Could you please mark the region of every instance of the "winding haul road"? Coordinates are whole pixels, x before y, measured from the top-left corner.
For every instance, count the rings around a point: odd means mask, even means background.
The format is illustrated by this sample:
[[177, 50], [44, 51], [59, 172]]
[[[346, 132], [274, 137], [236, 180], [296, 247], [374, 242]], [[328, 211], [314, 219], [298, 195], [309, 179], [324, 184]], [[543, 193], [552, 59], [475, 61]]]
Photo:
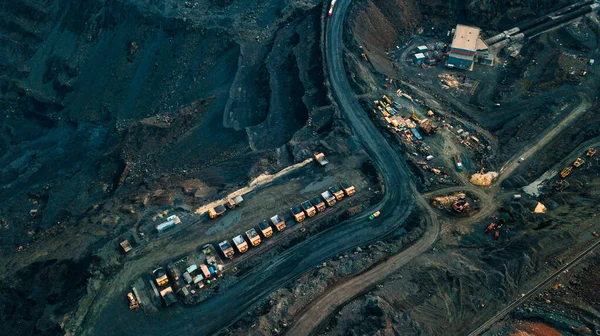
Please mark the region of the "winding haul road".
[[[363, 214], [320, 233], [289, 249], [266, 264], [257, 267], [221, 293], [197, 306], [162, 312], [151, 316], [131, 315], [124, 317], [110, 311], [107, 307], [103, 309], [93, 329], [85, 331], [92, 335], [158, 334], [162, 336], [187, 334], [202, 335], [210, 335], [232, 324], [240, 318], [257, 302], [275, 290], [306, 273], [322, 262], [355, 247], [373, 242], [400, 228], [412, 210], [415, 202], [411, 192], [408, 169], [370, 120], [367, 114], [354, 98], [343, 66], [341, 33], [343, 29], [344, 15], [338, 14], [347, 12], [350, 1], [340, 1], [336, 7], [337, 15], [330, 19], [326, 42], [327, 60], [334, 60], [328, 63], [331, 83], [334, 95], [343, 115], [384, 179], [385, 194], [380, 204], [369, 209]], [[376, 220], [368, 221], [366, 216], [380, 208], [383, 214]]]

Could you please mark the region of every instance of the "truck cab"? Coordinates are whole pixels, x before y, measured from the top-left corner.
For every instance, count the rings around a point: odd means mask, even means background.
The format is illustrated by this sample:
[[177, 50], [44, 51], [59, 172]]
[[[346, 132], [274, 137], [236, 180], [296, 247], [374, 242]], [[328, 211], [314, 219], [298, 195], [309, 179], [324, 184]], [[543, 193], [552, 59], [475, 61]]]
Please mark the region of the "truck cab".
[[355, 187], [346, 182], [342, 182], [341, 184], [340, 182], [340, 187], [341, 187], [343, 191], [346, 196], [351, 196], [355, 194]]
[[235, 237], [234, 236], [233, 241], [237, 249], [240, 253], [245, 253], [248, 249], [248, 245], [246, 241], [244, 239], [242, 235], [239, 235]]
[[226, 258], [230, 258], [234, 255], [234, 251], [232, 247], [228, 241], [226, 240], [218, 244], [222, 252]]
[[336, 203], [336, 199], [333, 195], [329, 190], [324, 191], [326, 192], [321, 193], [321, 196], [327, 205], [327, 206], [331, 207], [335, 205]]
[[258, 234], [254, 228], [251, 229], [246, 231], [245, 233], [252, 246], [258, 246], [261, 242], [260, 236]]
[[153, 272], [154, 277], [157, 284], [160, 287], [165, 285], [169, 283], [168, 278], [166, 272], [162, 267], [157, 267]]
[[276, 215], [270, 218], [271, 222], [279, 232], [283, 231], [286, 227], [285, 221], [278, 215]]
[[258, 225], [258, 227], [260, 231], [265, 238], [271, 237], [273, 233], [273, 231], [267, 220], [262, 220]]
[[[297, 222], [301, 222], [305, 220], [305, 213], [304, 213], [302, 208], [301, 207], [296, 205], [296, 206], [291, 207], [290, 210], [294, 218]], [[313, 210], [314, 212], [314, 207]]]
[[335, 196], [336, 200], [340, 201], [341, 200], [344, 198], [344, 194], [342, 190], [338, 187], [334, 185], [329, 187], [329, 191]]
[[325, 202], [320, 198], [317, 196], [312, 198], [311, 198], [310, 202], [315, 207], [318, 212], [321, 212], [325, 210], [326, 208]]
[[310, 201], [307, 200], [303, 202], [302, 201], [301, 206], [308, 217], [312, 217], [316, 215], [316, 210], [314, 206], [312, 205]]

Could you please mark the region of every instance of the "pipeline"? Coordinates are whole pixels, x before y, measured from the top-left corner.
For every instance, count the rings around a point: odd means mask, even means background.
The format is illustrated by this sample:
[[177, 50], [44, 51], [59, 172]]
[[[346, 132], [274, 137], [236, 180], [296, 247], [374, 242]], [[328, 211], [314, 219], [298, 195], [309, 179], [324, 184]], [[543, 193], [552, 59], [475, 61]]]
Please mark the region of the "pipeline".
[[547, 21], [539, 25], [523, 30], [517, 34], [508, 37], [496, 43], [489, 46], [489, 48], [498, 51], [508, 44], [525, 38], [530, 38], [536, 35], [586, 14], [590, 13], [600, 8], [600, 4], [594, 3], [591, 4], [580, 6], [576, 9], [569, 10], [567, 14], [563, 14], [559, 16], [555, 16], [549, 17], [550, 21]]
[[502, 40], [509, 38], [514, 35], [542, 24], [558, 16], [564, 15], [572, 12], [584, 6], [592, 4], [595, 1], [591, 0], [587, 0], [585, 1], [569, 5], [558, 10], [554, 12], [550, 13], [538, 18], [521, 24], [509, 30], [505, 31], [485, 40], [485, 43], [491, 46], [492, 45]]
[[592, 12], [600, 8], [600, 4], [592, 4], [583, 7], [577, 10], [565, 15], [555, 18], [551, 21], [530, 29], [523, 31], [524, 37], [532, 37], [549, 29], [555, 27], [579, 17]]

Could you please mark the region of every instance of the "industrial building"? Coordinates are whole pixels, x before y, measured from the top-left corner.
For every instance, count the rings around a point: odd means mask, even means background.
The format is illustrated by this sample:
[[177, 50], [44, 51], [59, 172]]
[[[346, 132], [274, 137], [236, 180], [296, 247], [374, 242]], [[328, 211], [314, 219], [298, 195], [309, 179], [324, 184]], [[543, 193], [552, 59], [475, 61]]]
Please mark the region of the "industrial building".
[[451, 68], [457, 68], [471, 71], [475, 62], [478, 61], [485, 65], [493, 65], [494, 55], [487, 52], [488, 48], [487, 44], [480, 38], [480, 28], [463, 25], [458, 24], [455, 29], [452, 42], [448, 56], [447, 66]]

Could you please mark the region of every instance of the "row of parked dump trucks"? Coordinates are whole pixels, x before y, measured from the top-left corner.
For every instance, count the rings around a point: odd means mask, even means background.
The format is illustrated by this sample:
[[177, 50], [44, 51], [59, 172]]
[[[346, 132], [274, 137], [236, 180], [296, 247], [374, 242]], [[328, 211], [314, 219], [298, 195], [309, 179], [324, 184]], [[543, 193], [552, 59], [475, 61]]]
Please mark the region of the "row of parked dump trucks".
[[[246, 240], [243, 235], [236, 236], [232, 239], [233, 247], [227, 239], [218, 244], [221, 251], [226, 258], [232, 258], [235, 253], [233, 246], [236, 248], [239, 253], [244, 253], [249, 249], [249, 245], [256, 246], [260, 245], [261, 241], [261, 237], [268, 238], [272, 236], [274, 227], [279, 232], [285, 230], [286, 226], [285, 220], [279, 215], [275, 215], [268, 220], [264, 220], [257, 224], [258, 230], [251, 228], [245, 232]], [[290, 208], [293, 217], [296, 222], [303, 222], [308, 217], [313, 217], [319, 212], [325, 211], [326, 207], [331, 207], [335, 205], [337, 201], [341, 200], [346, 196], [351, 196], [355, 194], [355, 187], [348, 183], [343, 182], [338, 186], [331, 186], [319, 196], [314, 197], [299, 204]]]

